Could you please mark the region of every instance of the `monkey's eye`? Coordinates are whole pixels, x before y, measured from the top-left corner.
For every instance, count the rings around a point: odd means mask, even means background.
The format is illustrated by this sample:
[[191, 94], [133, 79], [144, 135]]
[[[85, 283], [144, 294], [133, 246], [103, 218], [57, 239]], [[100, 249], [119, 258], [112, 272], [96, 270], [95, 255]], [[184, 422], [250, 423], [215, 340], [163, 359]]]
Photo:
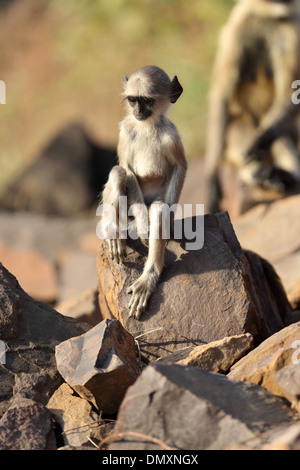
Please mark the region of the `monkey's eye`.
[[131, 96], [128, 96], [127, 99], [129, 103], [129, 104], [133, 106], [136, 102], [136, 98]]

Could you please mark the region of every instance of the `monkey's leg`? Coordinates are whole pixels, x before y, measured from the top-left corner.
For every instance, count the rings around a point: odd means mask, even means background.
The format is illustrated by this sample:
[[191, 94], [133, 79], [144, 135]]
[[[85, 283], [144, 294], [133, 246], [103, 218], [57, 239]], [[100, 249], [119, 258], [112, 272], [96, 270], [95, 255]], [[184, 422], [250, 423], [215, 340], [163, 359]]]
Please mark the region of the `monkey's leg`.
[[121, 264], [126, 255], [126, 244], [125, 239], [120, 239], [119, 234], [120, 206], [119, 207], [120, 197], [126, 195], [126, 170], [120, 166], [114, 166], [110, 172], [109, 177], [102, 194], [102, 203], [105, 204], [110, 205], [113, 210], [108, 212], [107, 215], [103, 216], [101, 222], [103, 229], [103, 233], [113, 233], [113, 236], [106, 239], [111, 259], [115, 260]]
[[137, 319], [139, 319], [143, 311], [146, 309], [148, 300], [150, 296], [155, 289], [164, 265], [164, 257], [166, 244], [166, 240], [162, 239], [162, 224], [163, 222], [162, 203], [157, 202], [152, 204], [149, 210], [150, 227], [149, 246], [148, 256], [142, 275], [128, 288], [127, 293], [132, 293], [132, 297], [129, 304], [129, 317], [133, 316]]
[[144, 198], [136, 177], [131, 171], [128, 171], [127, 174], [126, 191], [128, 199], [128, 204], [130, 215], [134, 216], [137, 233], [139, 237], [144, 245], [148, 246], [148, 239], [149, 235], [148, 230], [149, 223], [148, 216], [148, 209], [144, 201]]

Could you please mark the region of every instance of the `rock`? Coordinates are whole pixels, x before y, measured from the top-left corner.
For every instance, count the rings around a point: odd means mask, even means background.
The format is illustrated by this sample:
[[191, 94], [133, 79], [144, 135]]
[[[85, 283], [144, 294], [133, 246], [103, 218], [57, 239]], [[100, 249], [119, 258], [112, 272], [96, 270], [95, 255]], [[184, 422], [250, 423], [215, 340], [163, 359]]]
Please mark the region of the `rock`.
[[[198, 344], [208, 343], [225, 337], [248, 333], [252, 334], [256, 344], [284, 326], [281, 316], [286, 313], [278, 310], [273, 293], [266, 279], [264, 269], [256, 263], [255, 269], [259, 272], [259, 282], [252, 276], [251, 267], [252, 258], [247, 259], [234, 233], [228, 214], [204, 215], [204, 245], [202, 249], [186, 250], [183, 242], [169, 241], [166, 252], [165, 267], [156, 290], [151, 297], [146, 311], [142, 316], [140, 321], [128, 317], [128, 304], [131, 296], [126, 293], [127, 288], [142, 271], [147, 251], [136, 243], [127, 248], [127, 259], [122, 267], [109, 259], [106, 244], [101, 241], [98, 254], [99, 302], [101, 312], [104, 317], [119, 319], [123, 326], [139, 341], [141, 350], [147, 356], [153, 358], [163, 357], [186, 346], [190, 346], [192, 342]], [[201, 224], [201, 218], [193, 218], [194, 227]], [[263, 292], [258, 285], [263, 280]]]
[[43, 256], [58, 264], [60, 261], [59, 257], [62, 253], [91, 252], [91, 246], [88, 250], [81, 239], [96, 236], [96, 226], [98, 221], [96, 215], [90, 214], [74, 218], [68, 217], [51, 217], [40, 214], [22, 212], [12, 213], [0, 212], [0, 235], [1, 245], [13, 249], [25, 251], [37, 251]]
[[77, 215], [96, 205], [102, 186], [106, 181], [111, 168], [116, 162], [116, 154], [114, 150], [104, 149], [94, 143], [80, 124], [71, 124], [59, 132], [29, 167], [14, 180], [3, 193], [0, 202], [0, 207], [5, 210], [14, 211], [28, 211], [43, 214], [63, 216]]
[[13, 396], [25, 398], [29, 398], [38, 402], [45, 404], [55, 389], [58, 388], [61, 383], [61, 378], [58, 373], [57, 369], [53, 367], [49, 367], [48, 369], [44, 370], [42, 368], [37, 372], [19, 372], [18, 374], [14, 374], [13, 391]]
[[99, 418], [98, 414], [93, 410], [92, 406], [88, 401], [81, 398], [76, 395], [71, 387], [64, 382], [54, 393], [47, 404], [47, 407], [62, 431], [61, 436], [65, 445], [77, 447], [84, 445], [91, 445], [89, 439], [92, 434], [93, 427], [97, 427]]
[[242, 335], [238, 335], [224, 338], [221, 340], [212, 342], [205, 345], [201, 345], [196, 347], [189, 347], [178, 351], [166, 357], [156, 362], [168, 362], [180, 364], [188, 366], [195, 366], [208, 371], [220, 373], [226, 373], [232, 365], [248, 352], [252, 348], [253, 342], [253, 337], [249, 333]]
[[[259, 386], [229, 380], [226, 376], [208, 372], [196, 367], [188, 367], [176, 364], [155, 363], [146, 368], [133, 386], [128, 389], [120, 408], [114, 432], [111, 436], [109, 450], [121, 450], [162, 449], [157, 441], [153, 443], [153, 438], [174, 449], [221, 450], [229, 446], [231, 442], [248, 443], [254, 448], [261, 444], [264, 433], [273, 426], [277, 426], [289, 423], [293, 415], [283, 400], [274, 396]], [[129, 433], [137, 433], [145, 435], [139, 437]], [[122, 432], [122, 438], [117, 436]]]
[[0, 366], [0, 402], [2, 402], [1, 413], [6, 410], [12, 397], [18, 395], [29, 398], [38, 399], [41, 403], [46, 404], [50, 396], [60, 384], [62, 379], [56, 367], [55, 354], [55, 346], [68, 338], [82, 334], [90, 329], [89, 325], [61, 315], [48, 305], [36, 301], [23, 291], [15, 277], [5, 269], [0, 262], [0, 338], [6, 344], [5, 364]]
[[53, 306], [58, 303], [78, 295], [86, 289], [97, 284], [97, 272], [95, 259], [97, 251], [88, 240], [97, 238], [96, 233], [97, 218], [95, 210], [95, 216], [72, 218], [47, 217], [40, 214], [26, 213], [0, 213], [0, 248], [1, 260], [8, 270], [15, 275], [26, 292], [37, 300], [45, 301]]
[[97, 284], [96, 250], [94, 254], [75, 251], [66, 253], [60, 257], [60, 288], [58, 298], [59, 303], [72, 299]]
[[0, 450], [56, 450], [56, 443], [52, 425], [51, 417], [50, 413], [45, 406], [32, 400], [23, 398], [21, 399], [15, 399], [0, 421]]
[[84, 446], [75, 447], [71, 446], [67, 445], [69, 446], [65, 446], [58, 448], [58, 450], [69, 451], [83, 451], [98, 450], [98, 449], [94, 447]]
[[97, 324], [103, 320], [100, 310], [98, 300], [98, 289], [95, 285], [95, 287], [88, 289], [77, 296], [70, 299], [62, 302], [56, 306], [56, 310], [62, 314], [76, 319], [79, 321], [83, 321], [93, 326], [97, 325]]
[[[294, 408], [300, 412], [300, 370], [299, 363], [300, 365], [300, 360], [296, 360], [294, 364], [290, 364], [280, 369], [274, 373], [274, 379], [280, 389], [282, 394], [291, 404]], [[300, 347], [300, 341], [299, 344]]]
[[96, 408], [104, 413], [113, 414], [117, 411], [127, 389], [137, 379], [139, 372], [139, 366], [135, 352], [135, 344], [133, 338], [122, 326], [119, 321], [106, 319], [86, 333], [61, 343], [56, 348], [56, 358], [58, 370], [66, 382], [82, 397], [90, 401]]
[[300, 450], [300, 423], [298, 422], [291, 425], [280, 431], [277, 431], [275, 436], [272, 437], [269, 443], [262, 446], [261, 450]]
[[297, 346], [299, 349], [300, 331], [300, 321], [284, 328], [267, 339], [241, 359], [232, 367], [227, 377], [234, 380], [250, 382], [261, 385], [272, 393], [279, 396], [286, 396], [273, 375], [278, 371], [293, 363], [293, 357], [296, 358], [297, 354]]
[[300, 231], [300, 195], [296, 195], [266, 204], [260, 204], [238, 218], [234, 223], [234, 228], [237, 236], [243, 248], [250, 250], [267, 259], [275, 268], [283, 282], [285, 289], [288, 293], [300, 279], [300, 239], [299, 235]]
[[0, 259], [3, 264], [12, 274], [16, 276], [23, 289], [31, 296], [38, 300], [48, 303], [52, 303], [57, 299], [58, 293], [58, 285], [56, 269], [54, 263], [49, 259], [36, 251], [5, 247], [0, 244]]

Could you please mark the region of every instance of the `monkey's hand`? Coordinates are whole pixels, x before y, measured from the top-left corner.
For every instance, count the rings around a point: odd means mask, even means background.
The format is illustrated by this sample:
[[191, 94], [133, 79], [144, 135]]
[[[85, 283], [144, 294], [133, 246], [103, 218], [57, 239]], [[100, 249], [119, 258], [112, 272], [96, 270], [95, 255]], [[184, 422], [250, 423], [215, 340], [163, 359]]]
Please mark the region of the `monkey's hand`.
[[134, 317], [137, 319], [139, 319], [141, 315], [145, 310], [147, 306], [148, 300], [155, 288], [158, 280], [158, 276], [155, 272], [151, 273], [143, 273], [127, 290], [127, 294], [132, 293], [132, 297], [129, 303], [129, 317]]
[[118, 239], [110, 239], [106, 240], [108, 247], [109, 251], [109, 255], [111, 259], [116, 261], [117, 263], [122, 265], [124, 260], [126, 256], [126, 243], [124, 239], [120, 239], [116, 238]]

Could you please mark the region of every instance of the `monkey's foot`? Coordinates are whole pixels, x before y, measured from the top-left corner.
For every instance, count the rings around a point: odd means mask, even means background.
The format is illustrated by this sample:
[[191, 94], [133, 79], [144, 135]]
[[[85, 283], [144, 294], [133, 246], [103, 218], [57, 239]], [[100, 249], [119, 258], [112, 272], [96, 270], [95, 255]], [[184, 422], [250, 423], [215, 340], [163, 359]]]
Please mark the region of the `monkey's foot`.
[[132, 293], [132, 297], [129, 303], [129, 317], [134, 317], [137, 319], [139, 319], [141, 315], [145, 310], [147, 306], [148, 300], [154, 289], [156, 284], [150, 274], [142, 274], [127, 290], [127, 294]]
[[116, 261], [117, 263], [122, 265], [126, 257], [126, 243], [124, 239], [108, 239], [107, 242], [109, 250], [109, 254], [111, 259]]

